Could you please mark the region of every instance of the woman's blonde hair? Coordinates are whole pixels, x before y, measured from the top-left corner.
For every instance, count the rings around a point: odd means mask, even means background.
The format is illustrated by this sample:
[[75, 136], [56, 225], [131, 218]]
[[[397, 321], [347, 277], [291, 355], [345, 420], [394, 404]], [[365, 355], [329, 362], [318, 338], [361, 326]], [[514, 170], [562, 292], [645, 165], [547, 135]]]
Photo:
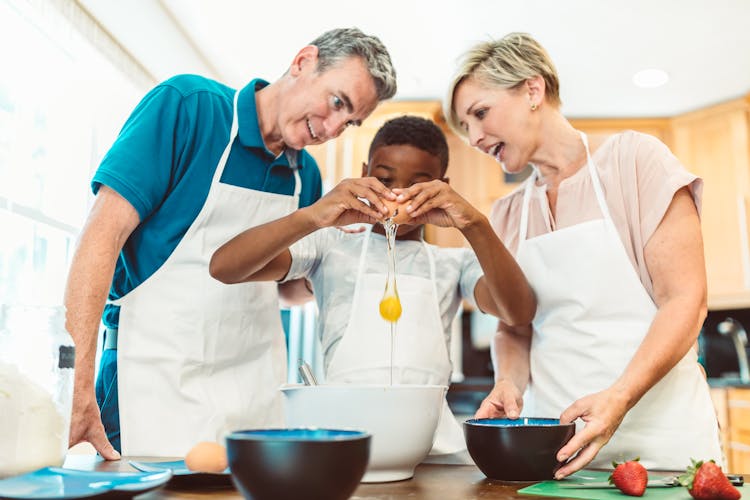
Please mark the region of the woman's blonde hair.
[[479, 43], [466, 52], [460, 59], [458, 70], [450, 85], [444, 105], [444, 114], [451, 128], [461, 135], [466, 135], [454, 110], [454, 94], [459, 84], [469, 77], [473, 78], [478, 82], [489, 87], [495, 86], [508, 89], [520, 87], [527, 79], [540, 76], [544, 79], [546, 101], [559, 107], [561, 103], [559, 95], [559, 81], [556, 69], [548, 53], [536, 40], [526, 33], [513, 32], [500, 39]]

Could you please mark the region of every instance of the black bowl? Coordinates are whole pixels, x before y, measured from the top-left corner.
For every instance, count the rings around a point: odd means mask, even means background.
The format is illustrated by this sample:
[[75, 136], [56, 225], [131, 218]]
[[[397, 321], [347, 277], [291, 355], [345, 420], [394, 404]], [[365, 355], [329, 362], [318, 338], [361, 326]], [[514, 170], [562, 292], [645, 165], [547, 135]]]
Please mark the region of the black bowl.
[[561, 424], [558, 419], [536, 418], [520, 418], [518, 419], [469, 419], [464, 424], [464, 432], [468, 451], [478, 467], [488, 478], [505, 481], [536, 481], [553, 479], [555, 471], [562, 465], [556, 458], [556, 453], [575, 435], [575, 423]]
[[233, 432], [226, 437], [228, 461], [233, 481], [245, 498], [254, 500], [317, 499], [336, 500], [349, 498], [358, 485], [366, 469], [369, 459], [371, 435], [366, 432], [351, 430], [310, 429], [260, 429]]

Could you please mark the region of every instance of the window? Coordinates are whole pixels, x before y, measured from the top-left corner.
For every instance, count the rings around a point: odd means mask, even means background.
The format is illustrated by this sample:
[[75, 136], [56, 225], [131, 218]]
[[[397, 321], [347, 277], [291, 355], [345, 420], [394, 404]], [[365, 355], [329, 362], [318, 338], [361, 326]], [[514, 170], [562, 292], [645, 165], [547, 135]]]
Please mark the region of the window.
[[3, 48], [3, 67], [0, 73], [0, 259], [0, 303], [62, 303], [65, 280], [77, 237], [92, 199], [89, 186], [91, 175], [142, 93], [144, 89], [100, 53], [56, 6], [75, 7], [75, 2], [38, 2], [27, 0], [0, 0], [0, 44]]

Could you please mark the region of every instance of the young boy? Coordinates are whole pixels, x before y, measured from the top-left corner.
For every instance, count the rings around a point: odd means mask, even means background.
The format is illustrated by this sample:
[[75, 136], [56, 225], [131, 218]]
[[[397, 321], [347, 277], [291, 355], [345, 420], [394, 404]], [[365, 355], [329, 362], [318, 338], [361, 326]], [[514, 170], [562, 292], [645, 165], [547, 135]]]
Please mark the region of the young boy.
[[[390, 324], [379, 315], [379, 304], [384, 292], [388, 268], [387, 245], [382, 220], [391, 215], [383, 201], [398, 202], [411, 218], [397, 229], [395, 249], [397, 288], [403, 311], [396, 325], [393, 353], [393, 383], [449, 385], [451, 364], [448, 354], [450, 326], [462, 298], [511, 324], [523, 324], [532, 320], [536, 305], [533, 293], [515, 261], [493, 231], [486, 217], [449, 187], [445, 174], [448, 163], [448, 147], [442, 130], [429, 120], [405, 115], [385, 123], [375, 135], [360, 179], [345, 179], [318, 202], [282, 218], [247, 230], [217, 249], [210, 263], [210, 274], [224, 283], [269, 280], [283, 281], [304, 277], [311, 281], [319, 311], [319, 332], [324, 358], [324, 370], [327, 382], [366, 383], [389, 383], [391, 371], [391, 345]], [[423, 242], [423, 223], [459, 228], [474, 249], [442, 248]], [[463, 434], [445, 405], [433, 452], [454, 452], [463, 448]], [[347, 233], [335, 227], [357, 222], [374, 224], [363, 233]]]

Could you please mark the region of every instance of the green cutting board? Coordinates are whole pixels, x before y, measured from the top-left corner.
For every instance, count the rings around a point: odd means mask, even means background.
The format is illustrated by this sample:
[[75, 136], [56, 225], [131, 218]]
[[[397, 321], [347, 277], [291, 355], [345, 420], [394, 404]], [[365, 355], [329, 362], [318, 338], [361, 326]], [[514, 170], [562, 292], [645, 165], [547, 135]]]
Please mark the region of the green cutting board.
[[[561, 487], [567, 480], [561, 481], [544, 481], [519, 490], [519, 494], [576, 499], [607, 500], [614, 499], [620, 500], [634, 498], [638, 498], [625, 495], [614, 487], [609, 489], [601, 488], [578, 489]], [[669, 500], [693, 500], [688, 491], [685, 487], [657, 487], [647, 489], [642, 498], [656, 500], [660, 499]], [[570, 479], [582, 483], [607, 481], [611, 472], [583, 470], [571, 476]], [[746, 489], [750, 492], [750, 487], [738, 487], [744, 498], [750, 498], [750, 494], [745, 496]]]

